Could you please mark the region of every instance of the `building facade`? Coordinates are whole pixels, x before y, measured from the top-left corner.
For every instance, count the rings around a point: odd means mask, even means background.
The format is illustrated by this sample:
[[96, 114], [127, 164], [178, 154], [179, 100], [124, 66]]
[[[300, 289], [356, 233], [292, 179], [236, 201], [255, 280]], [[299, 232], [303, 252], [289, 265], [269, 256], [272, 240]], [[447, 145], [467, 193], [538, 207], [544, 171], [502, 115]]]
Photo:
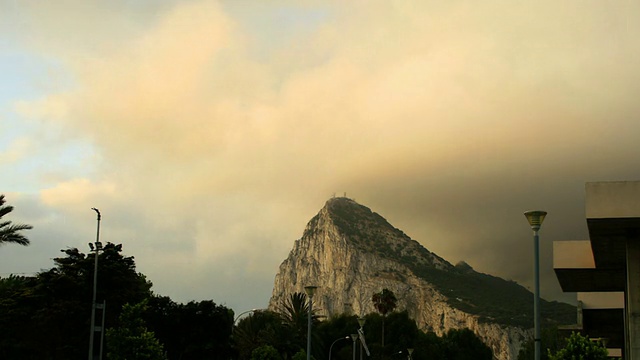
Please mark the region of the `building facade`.
[[586, 217], [589, 233], [589, 240], [554, 242], [554, 270], [564, 292], [577, 292], [579, 310], [578, 323], [575, 329], [592, 338], [602, 340], [608, 348], [610, 356], [633, 360], [640, 360], [640, 181], [625, 181], [623, 182], [597, 182], [587, 183], [585, 198]]

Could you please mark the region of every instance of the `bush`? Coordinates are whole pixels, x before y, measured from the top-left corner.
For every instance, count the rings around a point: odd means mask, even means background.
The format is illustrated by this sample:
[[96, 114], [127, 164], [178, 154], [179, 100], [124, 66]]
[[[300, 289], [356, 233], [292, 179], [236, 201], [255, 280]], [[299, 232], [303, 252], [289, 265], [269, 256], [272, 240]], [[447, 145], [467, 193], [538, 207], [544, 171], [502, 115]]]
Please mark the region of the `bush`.
[[565, 347], [554, 354], [549, 354], [549, 359], [552, 360], [607, 360], [608, 352], [601, 342], [597, 341], [592, 341], [588, 338], [574, 332], [567, 340], [567, 344]]
[[281, 357], [277, 350], [272, 346], [268, 345], [263, 345], [253, 350], [251, 354], [251, 360], [281, 360]]

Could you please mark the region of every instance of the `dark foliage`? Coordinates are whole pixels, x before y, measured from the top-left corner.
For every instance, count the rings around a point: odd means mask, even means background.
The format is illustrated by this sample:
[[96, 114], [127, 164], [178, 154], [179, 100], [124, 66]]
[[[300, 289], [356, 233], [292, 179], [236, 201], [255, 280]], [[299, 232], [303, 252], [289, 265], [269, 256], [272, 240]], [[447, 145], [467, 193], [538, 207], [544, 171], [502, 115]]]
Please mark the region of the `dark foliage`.
[[[395, 360], [407, 359], [407, 349], [414, 349], [412, 357], [415, 360], [438, 359], [473, 360], [491, 360], [493, 355], [490, 348], [485, 345], [473, 332], [467, 329], [451, 330], [441, 338], [432, 332], [426, 333], [418, 329], [417, 325], [408, 315], [406, 311], [389, 313], [386, 320], [387, 334], [384, 348], [376, 336], [371, 335], [380, 332], [382, 325], [382, 316], [374, 313], [365, 316], [364, 332], [368, 346], [371, 352], [369, 359], [376, 360], [380, 359]], [[318, 349], [313, 351], [313, 355], [317, 358], [328, 358], [329, 346], [336, 340], [355, 333], [359, 327], [356, 316], [341, 315], [320, 323], [316, 330], [321, 339]], [[332, 360], [352, 360], [354, 342], [345, 340], [336, 342], [332, 350]], [[357, 359], [360, 353], [360, 344], [356, 343]]]
[[608, 360], [608, 353], [602, 342], [598, 341], [591, 341], [588, 336], [584, 336], [578, 333], [574, 332], [564, 341], [564, 347], [553, 353], [547, 351], [551, 354], [547, 357], [551, 360], [572, 360], [576, 359], [585, 360]]
[[28, 239], [22, 234], [19, 232], [25, 230], [32, 229], [32, 225], [20, 224], [14, 224], [10, 221], [2, 221], [1, 219], [5, 216], [13, 211], [14, 207], [5, 205], [6, 202], [4, 194], [0, 194], [0, 245], [7, 243], [13, 243], [26, 246], [30, 243]]
[[[0, 312], [7, 315], [0, 319], [0, 331], [8, 331], [2, 339], [5, 343], [0, 349], [0, 359], [73, 359], [87, 357], [93, 283], [94, 254], [87, 256], [74, 248], [61, 251], [67, 256], [54, 259], [55, 267], [30, 278], [8, 278], [0, 280], [0, 287], [7, 291], [0, 290]], [[151, 284], [140, 274], [136, 272], [133, 257], [121, 256], [122, 246], [108, 243], [99, 257], [98, 286], [97, 302], [107, 301], [106, 328], [115, 326], [122, 307], [127, 303], [138, 303], [149, 296]]]
[[270, 345], [277, 349], [279, 353], [285, 352], [289, 352], [290, 345], [290, 338], [285, 325], [280, 314], [270, 311], [257, 311], [252, 314], [240, 320], [234, 329], [233, 334], [233, 341], [236, 353], [238, 359], [250, 359], [252, 353], [256, 348], [267, 345]]
[[149, 330], [153, 331], [163, 345], [169, 359], [193, 360], [198, 359], [228, 359], [231, 355], [231, 334], [233, 326], [233, 313], [226, 307], [217, 305], [211, 300], [196, 302], [192, 301], [186, 304], [177, 304], [167, 297], [154, 296], [149, 299], [149, 305], [144, 316]]
[[[89, 337], [95, 254], [86, 255], [75, 248], [62, 250], [65, 256], [53, 259], [55, 266], [32, 277], [11, 276], [0, 279], [0, 359], [15, 360], [81, 359], [87, 357]], [[158, 349], [153, 337], [161, 342], [170, 360], [205, 359], [228, 359], [232, 356], [231, 337], [234, 316], [230, 310], [211, 301], [191, 302], [187, 304], [177, 304], [167, 297], [151, 296], [151, 285], [142, 274], [136, 272], [134, 258], [121, 255], [123, 246], [107, 243], [99, 256], [97, 299], [98, 303], [106, 302], [106, 329], [118, 330], [111, 338], [129, 339], [134, 344], [139, 341], [148, 344], [148, 349]], [[110, 352], [113, 356], [127, 349], [120, 344], [110, 345], [108, 340], [105, 344], [105, 353]], [[127, 304], [141, 306], [137, 310], [121, 318], [122, 310]], [[141, 331], [139, 324], [145, 324], [147, 330]], [[140, 313], [144, 314], [142, 319], [136, 318]]]
[[452, 360], [465, 360], [469, 359], [484, 360], [492, 360], [493, 356], [491, 349], [486, 345], [469, 329], [462, 329], [460, 330], [449, 330], [443, 337], [445, 358]]
[[119, 323], [117, 327], [109, 328], [106, 332], [106, 338], [109, 345], [109, 350], [106, 356], [107, 360], [125, 360], [129, 359], [152, 360], [165, 360], [163, 348], [153, 332], [149, 331], [142, 316], [147, 306], [147, 300], [135, 305], [126, 304], [119, 318]]

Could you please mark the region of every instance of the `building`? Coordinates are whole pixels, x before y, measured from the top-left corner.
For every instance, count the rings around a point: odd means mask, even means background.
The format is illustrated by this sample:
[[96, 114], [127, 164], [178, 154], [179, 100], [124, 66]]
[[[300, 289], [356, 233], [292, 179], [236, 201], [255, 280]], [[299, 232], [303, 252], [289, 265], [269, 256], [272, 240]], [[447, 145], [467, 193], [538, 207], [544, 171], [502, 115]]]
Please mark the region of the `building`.
[[585, 209], [590, 240], [554, 242], [554, 270], [564, 292], [577, 292], [579, 304], [578, 324], [575, 328], [591, 338], [603, 339], [611, 356], [634, 360], [640, 360], [640, 180], [631, 182], [595, 182], [586, 184]]

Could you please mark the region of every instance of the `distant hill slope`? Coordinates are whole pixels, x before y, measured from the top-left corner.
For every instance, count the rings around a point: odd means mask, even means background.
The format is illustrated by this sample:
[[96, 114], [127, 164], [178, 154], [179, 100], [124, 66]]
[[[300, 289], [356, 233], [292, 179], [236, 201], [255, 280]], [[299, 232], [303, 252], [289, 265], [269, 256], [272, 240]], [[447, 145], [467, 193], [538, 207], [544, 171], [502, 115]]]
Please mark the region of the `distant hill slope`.
[[[533, 294], [519, 284], [473, 270], [468, 264], [461, 262], [455, 266], [433, 253], [389, 223], [380, 215], [350, 199], [341, 197], [330, 199], [315, 217], [309, 221], [301, 239], [297, 240], [287, 259], [282, 263], [276, 277], [270, 306], [274, 307], [289, 294], [298, 291], [311, 284], [320, 286], [318, 305], [330, 316], [350, 310], [363, 314], [375, 311], [370, 299], [372, 294], [386, 287], [398, 296], [399, 309], [406, 309], [423, 330], [432, 330], [441, 335], [451, 328], [470, 328], [492, 347], [497, 358], [505, 360], [515, 359], [521, 343], [529, 333], [533, 323]], [[571, 305], [543, 300], [541, 306], [542, 318], [548, 323], [565, 324], [576, 323], [576, 309]]]

